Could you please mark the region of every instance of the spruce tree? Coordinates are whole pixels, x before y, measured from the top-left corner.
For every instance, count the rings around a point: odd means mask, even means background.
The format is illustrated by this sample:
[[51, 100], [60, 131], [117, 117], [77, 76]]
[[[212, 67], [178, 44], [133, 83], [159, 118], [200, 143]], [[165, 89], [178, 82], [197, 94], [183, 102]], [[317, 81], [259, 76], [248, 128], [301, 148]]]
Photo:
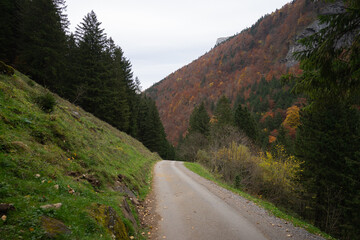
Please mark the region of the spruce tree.
[[218, 127], [221, 127], [227, 125], [233, 125], [233, 114], [231, 106], [229, 101], [227, 97], [226, 96], [222, 96], [218, 101], [215, 109], [214, 114], [216, 120], [216, 124], [214, 124]]
[[103, 89], [106, 84], [106, 69], [104, 63], [104, 52], [107, 41], [104, 29], [100, 28], [101, 22], [98, 21], [95, 13], [92, 11], [83, 18], [83, 22], [77, 26], [75, 35], [77, 40], [78, 47], [79, 75], [77, 79], [77, 88], [83, 89], [84, 93], [80, 98], [79, 104], [86, 110], [97, 116], [101, 116], [98, 107], [102, 103]]
[[[344, 0], [343, 10], [332, 14], [323, 15], [319, 17], [320, 23], [325, 27], [318, 32], [301, 40], [305, 50], [296, 54], [301, 63], [303, 74], [297, 79], [295, 90], [306, 95], [310, 104], [301, 114], [301, 124], [298, 131], [296, 150], [296, 155], [304, 162], [302, 179], [305, 184], [308, 195], [307, 200], [311, 203], [315, 220], [320, 227], [343, 239], [357, 239], [360, 234], [357, 224], [360, 220], [359, 207], [360, 209], [360, 181], [359, 177], [360, 167], [359, 141], [360, 137], [358, 112], [351, 107], [358, 102], [360, 89], [360, 54], [360, 37], [359, 33], [360, 23], [360, 3], [356, 0]], [[330, 226], [334, 221], [336, 226]]]
[[21, 19], [20, 9], [21, 1], [19, 0], [2, 0], [0, 3], [0, 23], [1, 21], [0, 28], [0, 60], [8, 64], [14, 64], [14, 62], [18, 52], [20, 32], [19, 31]]
[[[301, 117], [302, 124], [299, 128], [296, 144], [296, 156], [303, 162], [302, 166], [303, 170], [301, 178], [307, 190], [307, 196], [313, 216], [318, 226], [327, 231], [339, 236], [344, 236], [348, 235], [349, 239], [353, 239], [360, 234], [359, 230], [355, 223], [355, 219], [360, 220], [359, 210], [360, 206], [359, 198], [360, 180], [359, 175], [360, 169], [359, 165], [360, 161], [360, 120], [358, 111], [338, 101], [328, 101], [327, 103], [313, 105], [312, 111], [303, 111]], [[330, 224], [338, 222], [334, 227]]]
[[122, 131], [128, 132], [130, 125], [130, 117], [131, 113], [126, 83], [126, 74], [122, 68], [124, 60], [123, 53], [122, 49], [114, 44], [113, 40], [110, 38], [108, 42], [105, 54], [107, 58], [105, 62], [108, 73], [106, 77], [104, 88], [103, 91], [104, 91], [103, 102], [100, 107], [100, 115], [108, 122]]
[[248, 137], [254, 141], [257, 141], [258, 137], [258, 131], [257, 126], [255, 120], [252, 116], [251, 114], [246, 107], [243, 108], [241, 104], [238, 104], [235, 110], [234, 120], [236, 125], [240, 131], [243, 131]]
[[61, 77], [64, 70], [64, 54], [66, 46], [66, 37], [63, 17], [59, 15], [59, 7], [51, 0], [35, 0], [31, 1], [27, 0], [21, 5], [22, 15], [20, 28], [21, 36], [19, 47], [19, 55], [16, 64], [24, 73], [31, 75], [33, 79], [45, 86], [55, 89], [59, 86], [59, 80]]
[[195, 108], [190, 116], [189, 125], [189, 133], [196, 132], [198, 132], [204, 135], [204, 136], [208, 136], [209, 135], [210, 127], [210, 118], [205, 108], [205, 106], [203, 102], [199, 107], [195, 107]]
[[137, 123], [138, 125], [138, 133], [137, 138], [148, 148], [152, 151], [158, 153], [161, 157], [165, 159], [174, 158], [174, 150], [170, 143], [167, 141], [165, 132], [161, 121], [158, 112], [157, 108], [154, 101], [146, 97], [142, 97], [140, 101]]

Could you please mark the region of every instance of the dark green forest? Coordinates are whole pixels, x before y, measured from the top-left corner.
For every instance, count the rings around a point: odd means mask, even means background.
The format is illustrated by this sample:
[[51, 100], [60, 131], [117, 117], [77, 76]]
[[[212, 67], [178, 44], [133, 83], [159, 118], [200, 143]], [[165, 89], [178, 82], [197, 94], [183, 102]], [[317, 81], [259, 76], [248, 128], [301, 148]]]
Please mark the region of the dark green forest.
[[130, 60], [126, 58], [123, 51], [105, 32], [94, 11], [85, 15], [82, 22], [78, 24], [75, 33], [69, 32], [69, 22], [65, 13], [66, 5], [65, 0], [0, 0], [0, 60], [26, 74], [45, 87], [119, 129], [138, 139], [153, 152], [158, 152], [163, 158], [172, 159], [174, 155], [173, 147], [167, 140], [155, 103], [141, 94], [139, 81], [133, 74]]

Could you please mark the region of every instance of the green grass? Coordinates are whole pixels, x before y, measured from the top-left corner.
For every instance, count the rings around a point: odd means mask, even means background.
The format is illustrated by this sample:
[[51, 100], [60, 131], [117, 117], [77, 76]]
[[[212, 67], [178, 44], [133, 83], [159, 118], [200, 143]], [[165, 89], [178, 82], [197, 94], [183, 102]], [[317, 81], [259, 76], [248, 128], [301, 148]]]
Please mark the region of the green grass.
[[283, 211], [278, 208], [273, 204], [267, 201], [251, 196], [251, 195], [233, 187], [227, 184], [222, 181], [220, 176], [217, 176], [213, 174], [207, 169], [200, 164], [196, 163], [185, 162], [184, 165], [190, 170], [201, 176], [206, 179], [212, 181], [218, 185], [239, 195], [253, 202], [257, 205], [260, 206], [275, 216], [285, 220], [289, 222], [293, 223], [294, 226], [301, 227], [305, 229], [309, 232], [323, 237], [330, 240], [335, 240], [335, 239], [312, 225], [301, 220]]
[[[43, 215], [58, 219], [64, 223], [71, 229], [72, 233], [66, 237], [59, 236], [59, 239], [111, 239], [111, 235], [88, 214], [94, 202], [113, 207], [118, 214], [122, 215], [120, 203], [125, 196], [111, 189], [119, 174], [125, 176], [124, 182], [140, 199], [144, 199], [150, 189], [152, 166], [161, 158], [156, 154], [152, 153], [136, 140], [94, 117], [80, 108], [54, 95], [56, 102], [52, 111], [45, 111], [38, 103], [39, 96], [43, 96], [50, 92], [17, 71], [13, 77], [0, 75], [0, 203], [13, 203], [16, 209], [8, 213], [6, 221], [0, 220], [0, 233], [1, 239], [45, 239], [45, 233], [41, 225], [40, 219]], [[137, 239], [141, 238], [129, 221], [122, 217], [129, 235], [134, 235]], [[87, 180], [72, 176], [72, 172], [78, 175], [85, 174], [99, 181], [99, 185], [91, 185]], [[42, 210], [41, 205], [62, 202], [62, 208], [54, 210]], [[75, 194], [69, 194], [69, 189], [75, 189]], [[55, 189], [55, 185], [59, 185], [59, 189]]]

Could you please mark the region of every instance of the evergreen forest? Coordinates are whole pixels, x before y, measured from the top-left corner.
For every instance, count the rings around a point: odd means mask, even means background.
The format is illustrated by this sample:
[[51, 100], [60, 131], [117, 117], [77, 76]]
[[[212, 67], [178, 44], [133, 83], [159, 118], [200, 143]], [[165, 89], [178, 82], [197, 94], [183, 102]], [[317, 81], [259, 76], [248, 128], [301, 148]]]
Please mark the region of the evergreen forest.
[[152, 151], [167, 159], [172, 159], [174, 155], [174, 149], [167, 139], [154, 101], [142, 95], [139, 78], [134, 77], [130, 60], [126, 58], [123, 51], [105, 32], [94, 11], [85, 15], [82, 22], [78, 24], [74, 33], [69, 32], [69, 22], [65, 13], [66, 5], [65, 0], [2, 0], [0, 8], [0, 60], [16, 68], [50, 90], [103, 120], [120, 130], [136, 138]]

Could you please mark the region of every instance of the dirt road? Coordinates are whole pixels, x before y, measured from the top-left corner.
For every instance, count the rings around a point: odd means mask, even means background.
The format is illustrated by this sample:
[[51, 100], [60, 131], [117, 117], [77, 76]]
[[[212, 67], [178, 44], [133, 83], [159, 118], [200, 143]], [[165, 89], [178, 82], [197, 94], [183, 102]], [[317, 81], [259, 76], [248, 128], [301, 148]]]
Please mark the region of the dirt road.
[[324, 239], [313, 235], [300, 228], [296, 228], [290, 224], [282, 220], [269, 215], [266, 211], [247, 200], [224, 189], [209, 181], [202, 178], [185, 168], [181, 162], [167, 161], [161, 161], [155, 166], [154, 175], [154, 193], [156, 200], [156, 212], [160, 215], [160, 219], [158, 226], [157, 239], [184, 240], [189, 239], [220, 240], [235, 239], [252, 240], [275, 239]]

